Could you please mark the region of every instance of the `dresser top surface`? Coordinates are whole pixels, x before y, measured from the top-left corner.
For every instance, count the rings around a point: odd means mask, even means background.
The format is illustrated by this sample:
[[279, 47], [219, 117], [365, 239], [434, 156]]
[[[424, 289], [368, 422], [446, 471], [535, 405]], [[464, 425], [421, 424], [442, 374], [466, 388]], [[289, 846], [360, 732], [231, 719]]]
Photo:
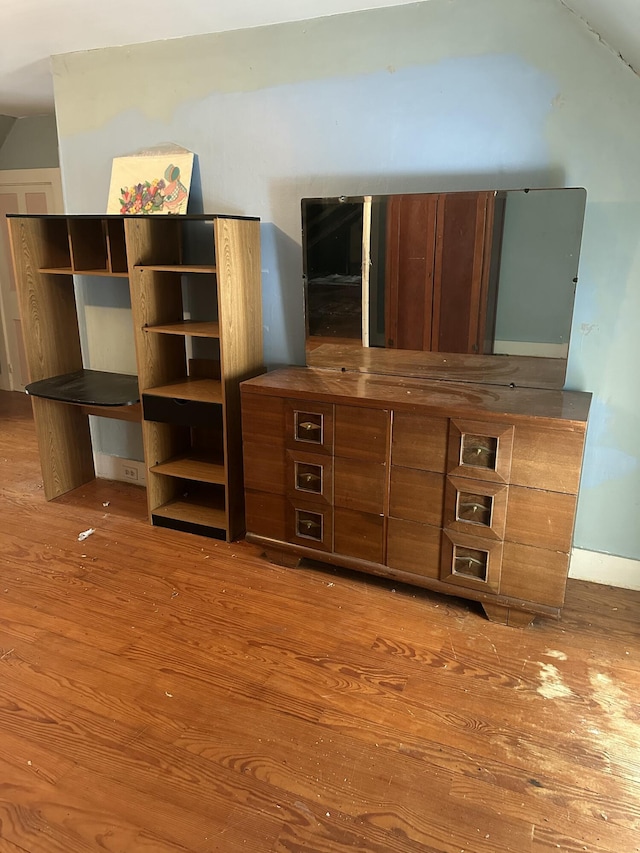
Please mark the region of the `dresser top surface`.
[[512, 419], [539, 419], [559, 428], [566, 426], [566, 422], [586, 425], [591, 398], [591, 394], [587, 392], [505, 387], [470, 383], [415, 379], [396, 376], [342, 372], [333, 370], [304, 367], [286, 367], [248, 380], [242, 384], [243, 391], [248, 393], [305, 398], [330, 402], [339, 401], [353, 405], [385, 407], [406, 410], [427, 410], [431, 413], [447, 416], [507, 418]]

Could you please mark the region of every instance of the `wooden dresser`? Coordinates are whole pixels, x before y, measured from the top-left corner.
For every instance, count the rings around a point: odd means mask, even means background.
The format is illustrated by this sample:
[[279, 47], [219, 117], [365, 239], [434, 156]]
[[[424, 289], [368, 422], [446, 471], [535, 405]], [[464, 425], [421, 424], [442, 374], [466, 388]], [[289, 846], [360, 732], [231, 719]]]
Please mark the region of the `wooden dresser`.
[[263, 547], [270, 560], [294, 567], [304, 557], [390, 578], [443, 593], [480, 601], [489, 619], [512, 625], [527, 625], [537, 614], [558, 618], [564, 601], [589, 404], [590, 393], [407, 378], [305, 367], [281, 369], [241, 384], [247, 528], [247, 540]]

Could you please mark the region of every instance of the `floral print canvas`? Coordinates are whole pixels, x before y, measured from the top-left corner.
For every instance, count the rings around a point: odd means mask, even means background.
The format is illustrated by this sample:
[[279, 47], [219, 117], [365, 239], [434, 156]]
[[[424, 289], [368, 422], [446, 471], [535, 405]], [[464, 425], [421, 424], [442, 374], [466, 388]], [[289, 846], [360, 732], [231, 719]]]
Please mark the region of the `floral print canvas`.
[[144, 214], [183, 214], [187, 212], [188, 201], [193, 165], [193, 153], [176, 153], [157, 156], [142, 155], [114, 158], [113, 163], [107, 210], [108, 214], [139, 215]]

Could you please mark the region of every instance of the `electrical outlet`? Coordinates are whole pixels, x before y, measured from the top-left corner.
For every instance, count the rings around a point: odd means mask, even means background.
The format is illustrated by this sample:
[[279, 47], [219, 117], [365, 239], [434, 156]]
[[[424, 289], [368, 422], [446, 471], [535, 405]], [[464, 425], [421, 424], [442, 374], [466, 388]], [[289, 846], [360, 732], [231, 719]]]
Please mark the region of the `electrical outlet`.
[[131, 481], [138, 481], [139, 477], [139, 473], [137, 468], [129, 465], [123, 465], [122, 472], [124, 479]]

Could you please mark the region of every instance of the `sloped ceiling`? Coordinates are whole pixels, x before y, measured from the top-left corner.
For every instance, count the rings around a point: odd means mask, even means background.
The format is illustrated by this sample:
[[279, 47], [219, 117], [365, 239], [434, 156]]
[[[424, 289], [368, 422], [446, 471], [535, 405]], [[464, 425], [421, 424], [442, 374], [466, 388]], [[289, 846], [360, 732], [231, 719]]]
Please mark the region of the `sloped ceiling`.
[[[0, 115], [19, 116], [52, 113], [54, 109], [49, 60], [51, 55], [118, 45], [122, 45], [299, 20], [371, 8], [405, 4], [414, 0], [261, 0], [180, 0], [179, 5], [173, 0], [112, 0], [101, 4], [95, 0], [0, 0], [0, 30], [3, 34], [3, 45], [0, 51]], [[640, 0], [557, 0], [576, 14], [613, 50], [634, 69], [640, 69]]]
[[636, 73], [640, 73], [640, 0], [559, 0], [569, 9], [582, 18], [594, 33], [626, 62]]

